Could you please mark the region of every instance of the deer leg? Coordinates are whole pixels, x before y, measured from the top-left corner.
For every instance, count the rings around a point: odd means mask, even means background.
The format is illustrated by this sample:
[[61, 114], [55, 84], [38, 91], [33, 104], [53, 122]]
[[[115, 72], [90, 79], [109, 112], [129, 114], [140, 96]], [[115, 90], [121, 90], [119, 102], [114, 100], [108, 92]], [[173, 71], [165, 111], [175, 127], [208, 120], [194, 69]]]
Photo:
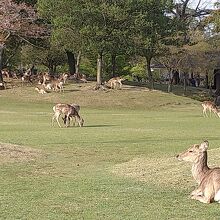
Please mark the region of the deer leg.
[[55, 118], [57, 122], [59, 127], [61, 128], [61, 126], [59, 122], [59, 119], [60, 113], [55, 113], [54, 116], [54, 120]]
[[111, 82], [111, 89], [113, 89], [113, 82]]
[[122, 86], [122, 83], [120, 81], [119, 83], [119, 87], [121, 90]]
[[70, 125], [70, 114], [67, 114], [65, 117], [67, 118], [66, 125], [66, 127], [69, 127]]
[[204, 117], [208, 117], [206, 109], [204, 109], [203, 112]]
[[208, 204], [211, 203], [211, 198], [199, 195], [196, 195], [192, 196], [192, 200], [193, 199], [200, 201], [200, 202]]

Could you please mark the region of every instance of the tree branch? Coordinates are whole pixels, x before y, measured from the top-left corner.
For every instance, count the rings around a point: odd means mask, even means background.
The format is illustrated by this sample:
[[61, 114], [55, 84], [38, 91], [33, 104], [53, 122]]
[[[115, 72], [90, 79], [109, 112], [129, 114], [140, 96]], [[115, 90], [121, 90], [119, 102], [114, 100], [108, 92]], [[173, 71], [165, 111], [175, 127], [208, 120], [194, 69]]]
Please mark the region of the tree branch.
[[44, 47], [42, 47], [34, 44], [30, 42], [30, 41], [19, 35], [15, 35], [17, 36], [22, 40], [34, 47], [41, 49], [47, 49]]

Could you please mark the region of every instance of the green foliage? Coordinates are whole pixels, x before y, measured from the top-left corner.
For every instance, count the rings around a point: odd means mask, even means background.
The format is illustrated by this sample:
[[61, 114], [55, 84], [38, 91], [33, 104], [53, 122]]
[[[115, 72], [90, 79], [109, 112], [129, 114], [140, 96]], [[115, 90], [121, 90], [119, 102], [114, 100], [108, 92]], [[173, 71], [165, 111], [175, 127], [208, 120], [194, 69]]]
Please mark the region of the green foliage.
[[81, 72], [80, 70], [80, 72], [84, 74], [88, 77], [90, 77], [95, 78], [96, 76], [96, 67], [90, 60], [86, 58], [82, 58], [82, 59], [80, 67]]
[[144, 64], [145, 63], [138, 63], [136, 66], [132, 67], [130, 71], [132, 75], [133, 78], [136, 79], [146, 79], [146, 68]]
[[55, 71], [57, 66], [64, 65], [66, 62], [66, 56], [65, 52], [60, 49], [60, 48], [52, 46], [49, 48], [48, 49], [38, 48], [31, 46], [27, 45], [23, 47], [22, 48], [21, 57], [21, 61], [25, 64], [33, 64], [42, 65], [42, 64], [51, 70], [52, 72]]

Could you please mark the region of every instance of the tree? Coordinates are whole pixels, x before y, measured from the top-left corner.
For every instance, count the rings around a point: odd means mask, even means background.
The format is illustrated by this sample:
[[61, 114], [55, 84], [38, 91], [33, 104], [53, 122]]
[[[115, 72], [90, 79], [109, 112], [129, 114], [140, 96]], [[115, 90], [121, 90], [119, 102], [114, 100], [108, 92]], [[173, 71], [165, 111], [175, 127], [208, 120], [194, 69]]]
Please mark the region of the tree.
[[98, 0], [100, 1], [92, 0], [88, 0], [83, 7], [83, 11], [82, 18], [84, 22], [81, 32], [85, 40], [87, 47], [87, 49], [92, 51], [97, 54], [97, 88], [99, 87], [102, 81], [103, 64], [104, 54], [111, 54], [112, 60], [112, 74], [115, 75], [115, 62], [116, 56], [125, 51], [125, 47], [128, 46], [128, 41], [129, 25], [129, 17], [130, 19], [129, 10], [129, 1], [119, 0], [107, 1], [109, 0]]
[[168, 92], [172, 92], [173, 85], [174, 83], [177, 84], [179, 80], [179, 76], [177, 81], [176, 77], [177, 79], [176, 74], [179, 74], [178, 70], [179, 66], [179, 63], [182, 61], [183, 57], [183, 51], [181, 47], [173, 46], [167, 46], [166, 48], [165, 46], [163, 53], [161, 53], [161, 55], [155, 58], [156, 61], [163, 64], [166, 68], [168, 72], [168, 86], [167, 90]]
[[163, 44], [165, 43], [165, 39], [172, 35], [172, 24], [173, 20], [168, 16], [168, 14], [172, 7], [173, 3], [171, 0], [161, 1], [163, 0], [153, 1], [149, 0], [147, 1], [141, 1], [137, 3], [136, 1], [132, 1], [131, 10], [133, 22], [133, 28], [132, 35], [135, 52], [139, 55], [145, 57], [146, 61], [146, 71], [150, 84], [150, 88], [153, 89], [154, 87], [154, 83], [153, 76], [151, 70], [151, 64], [152, 58], [157, 56], [160, 52]]
[[[62, 50], [66, 51], [67, 58], [69, 66], [69, 70], [70, 74], [74, 74], [79, 70], [79, 66], [80, 56], [83, 49], [83, 38], [80, 32], [83, 20], [81, 19], [80, 2], [73, 0], [68, 1], [64, 0], [38, 0], [38, 10], [41, 16], [49, 22], [51, 23], [52, 27], [52, 31], [51, 44], [58, 48], [58, 47]], [[76, 56], [79, 58], [76, 60]], [[77, 66], [77, 60], [79, 61]]]
[[123, 45], [127, 45], [126, 38], [127, 34], [129, 31], [127, 22], [129, 21], [128, 17], [127, 6], [129, 1], [119, 0], [107, 1], [109, 0], [80, 0], [82, 1], [74, 0], [65, 1], [51, 0], [39, 0], [38, 6], [41, 14], [47, 17], [51, 21], [53, 28], [53, 39], [68, 50], [78, 54], [84, 54], [93, 52], [97, 54], [97, 84], [100, 85], [102, 80], [103, 63], [104, 55], [108, 53], [112, 55], [112, 71], [115, 75], [115, 59], [118, 54], [122, 53], [122, 49], [127, 48]]
[[[59, 48], [52, 46], [49, 47], [44, 49], [42, 48], [37, 48], [30, 45], [26, 45], [22, 47], [21, 58], [23, 63], [24, 62], [27, 64], [37, 64], [46, 66], [49, 70], [49, 73], [54, 74], [56, 74], [57, 66], [61, 65], [65, 63], [66, 63], [66, 56], [65, 51], [61, 50]], [[48, 44], [49, 46], [49, 41]]]
[[40, 24], [38, 16], [34, 8], [24, 3], [20, 3], [18, 4], [11, 0], [1, 0], [0, 3], [0, 20], [4, 22], [0, 22], [0, 89], [4, 89], [4, 84], [1, 72], [2, 68], [3, 51], [6, 45], [7, 40], [12, 36], [15, 36], [23, 40], [27, 41], [28, 38], [36, 38], [48, 36], [49, 33], [47, 28], [44, 25]]

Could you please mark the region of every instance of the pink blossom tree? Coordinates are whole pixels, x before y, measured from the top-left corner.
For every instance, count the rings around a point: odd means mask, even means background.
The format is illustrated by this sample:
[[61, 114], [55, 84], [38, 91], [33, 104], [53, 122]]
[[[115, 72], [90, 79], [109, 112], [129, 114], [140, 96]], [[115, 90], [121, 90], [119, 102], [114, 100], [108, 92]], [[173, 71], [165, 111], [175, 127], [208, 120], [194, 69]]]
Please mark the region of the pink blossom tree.
[[4, 83], [1, 70], [2, 70], [2, 61], [3, 51], [6, 46], [7, 41], [11, 36], [15, 36], [20, 38], [26, 41], [32, 38], [41, 38], [49, 36], [49, 30], [46, 25], [39, 22], [39, 18], [37, 13], [35, 9], [31, 6], [24, 3], [16, 3], [12, 0], [1, 0], [0, 3], [0, 59], [0, 89], [4, 89]]

